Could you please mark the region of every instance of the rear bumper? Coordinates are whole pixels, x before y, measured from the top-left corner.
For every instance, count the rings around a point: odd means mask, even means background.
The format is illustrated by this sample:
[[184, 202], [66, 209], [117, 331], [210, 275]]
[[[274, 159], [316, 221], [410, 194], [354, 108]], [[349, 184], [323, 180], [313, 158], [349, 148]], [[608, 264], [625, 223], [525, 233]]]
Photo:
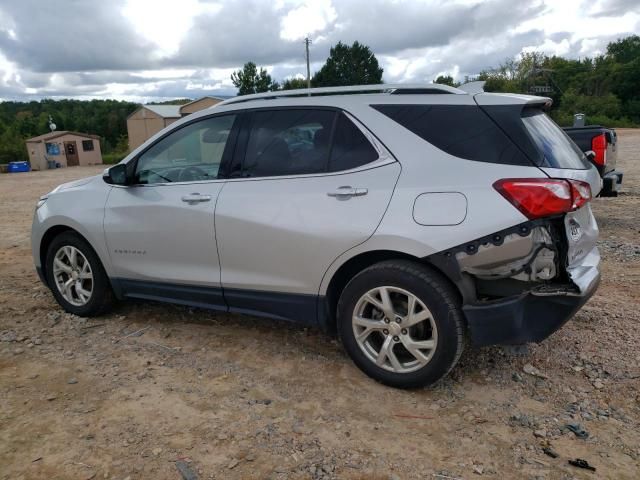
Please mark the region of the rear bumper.
[[553, 293], [547, 293], [531, 291], [517, 296], [490, 302], [463, 306], [472, 341], [475, 345], [482, 346], [499, 344], [508, 345], [540, 342], [562, 327], [589, 299], [596, 291], [600, 281], [599, 262], [599, 255], [596, 248], [586, 256], [582, 264], [569, 269], [569, 273], [576, 288], [571, 288]]
[[622, 184], [623, 176], [623, 172], [614, 170], [607, 173], [603, 176], [603, 186], [599, 196], [604, 197], [613, 197], [617, 196], [619, 190]]

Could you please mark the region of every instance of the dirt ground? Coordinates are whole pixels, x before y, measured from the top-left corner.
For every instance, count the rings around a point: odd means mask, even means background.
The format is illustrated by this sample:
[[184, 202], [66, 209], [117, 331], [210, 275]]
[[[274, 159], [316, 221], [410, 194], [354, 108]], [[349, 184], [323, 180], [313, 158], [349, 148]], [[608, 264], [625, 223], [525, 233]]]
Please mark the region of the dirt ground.
[[[58, 184], [100, 172], [102, 167], [84, 167], [0, 176], [0, 479], [181, 479], [209, 479], [426, 479], [518, 478], [533, 479], [640, 479], [640, 130], [620, 130], [619, 167], [625, 171], [624, 192], [617, 198], [596, 199], [593, 204], [601, 230], [603, 281], [595, 297], [566, 326], [542, 344], [531, 346], [528, 352], [468, 348], [453, 374], [435, 388], [402, 392], [375, 383], [358, 371], [335, 340], [313, 330], [267, 320], [143, 302], [121, 304], [108, 316], [88, 320], [63, 313], [37, 277], [32, 264], [29, 240], [32, 212], [37, 198]], [[569, 465], [568, 459], [583, 458], [597, 469], [595, 473]], [[566, 428], [568, 423], [577, 423], [590, 434], [584, 440]], [[545, 446], [557, 453], [557, 459], [543, 453]]]

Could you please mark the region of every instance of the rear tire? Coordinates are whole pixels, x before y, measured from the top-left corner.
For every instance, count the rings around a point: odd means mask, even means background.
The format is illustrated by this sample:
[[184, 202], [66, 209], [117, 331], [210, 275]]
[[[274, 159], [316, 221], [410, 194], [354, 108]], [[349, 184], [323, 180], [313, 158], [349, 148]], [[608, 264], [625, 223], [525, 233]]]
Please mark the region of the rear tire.
[[68, 312], [78, 316], [87, 317], [97, 316], [106, 312], [112, 307], [114, 300], [113, 294], [109, 280], [99, 258], [91, 246], [78, 234], [74, 232], [64, 232], [54, 238], [47, 250], [46, 259], [46, 270], [47, 282], [57, 302]]
[[432, 385], [450, 372], [462, 355], [464, 340], [464, 324], [459, 297], [449, 283], [438, 273], [418, 263], [404, 260], [392, 260], [378, 263], [362, 271], [351, 280], [342, 292], [338, 305], [338, 331], [345, 349], [356, 365], [370, 377], [384, 384], [398, 388], [414, 388]]

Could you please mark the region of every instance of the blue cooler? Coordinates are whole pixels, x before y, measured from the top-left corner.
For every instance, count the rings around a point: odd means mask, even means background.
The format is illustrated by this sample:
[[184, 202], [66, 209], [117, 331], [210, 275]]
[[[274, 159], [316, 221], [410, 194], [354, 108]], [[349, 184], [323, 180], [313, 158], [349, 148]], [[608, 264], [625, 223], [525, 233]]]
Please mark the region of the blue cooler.
[[28, 161], [20, 161], [18, 162], [9, 162], [7, 171], [10, 173], [25, 172], [29, 172], [30, 170], [30, 166]]

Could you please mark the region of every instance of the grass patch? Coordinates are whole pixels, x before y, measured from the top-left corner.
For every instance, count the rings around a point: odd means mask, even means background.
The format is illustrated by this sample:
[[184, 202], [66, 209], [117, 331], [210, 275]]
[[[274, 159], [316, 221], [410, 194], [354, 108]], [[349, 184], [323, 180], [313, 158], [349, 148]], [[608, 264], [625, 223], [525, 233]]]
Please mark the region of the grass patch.
[[103, 162], [104, 164], [108, 164], [110, 165], [119, 163], [121, 160], [125, 158], [128, 154], [127, 152], [117, 152], [113, 153], [105, 154], [102, 155]]

